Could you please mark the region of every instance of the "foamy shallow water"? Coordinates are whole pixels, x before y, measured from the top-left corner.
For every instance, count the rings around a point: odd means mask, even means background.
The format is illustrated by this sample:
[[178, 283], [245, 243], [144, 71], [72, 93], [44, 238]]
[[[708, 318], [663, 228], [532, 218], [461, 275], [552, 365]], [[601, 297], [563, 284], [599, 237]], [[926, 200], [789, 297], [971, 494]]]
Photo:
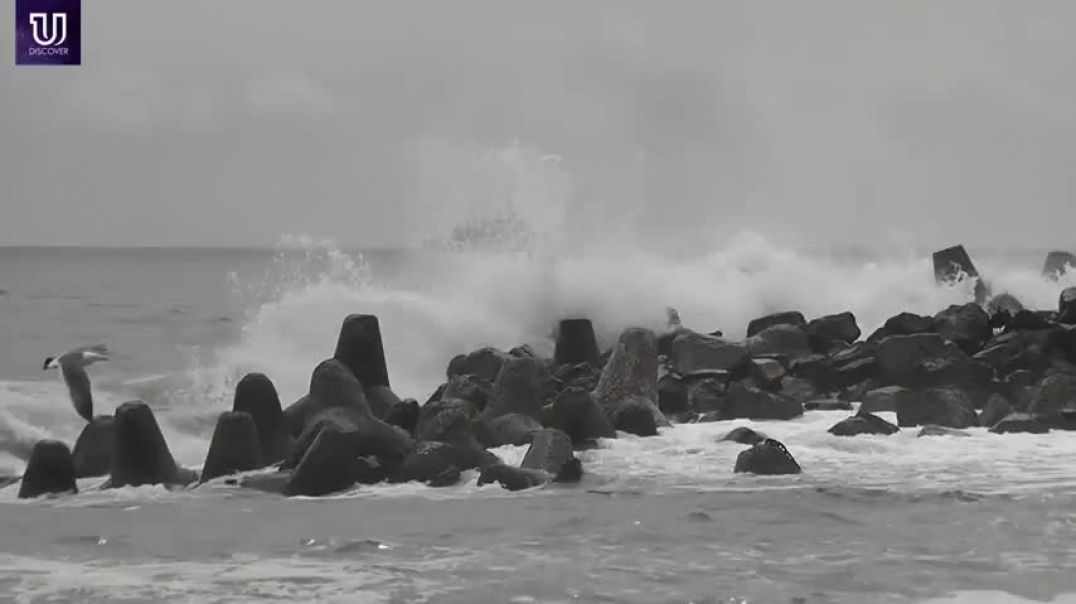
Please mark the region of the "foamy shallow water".
[[[583, 484], [510, 493], [493, 486], [478, 488], [472, 471], [461, 485], [436, 490], [417, 484], [364, 486], [332, 497], [288, 499], [239, 489], [217, 480], [196, 489], [169, 490], [157, 486], [98, 491], [99, 479], [80, 480], [81, 494], [33, 501], [16, 501], [17, 484], [0, 490], [0, 534], [5, 535], [0, 568], [0, 592], [12, 593], [14, 600], [243, 601], [285, 600], [387, 602], [1064, 602], [1076, 585], [1076, 479], [1076, 441], [1071, 434], [995, 435], [974, 428], [968, 437], [916, 437], [916, 428], [892, 436], [834, 437], [824, 431], [848, 412], [808, 412], [802, 419], [785, 422], [736, 421], [674, 426], [651, 438], [622, 437], [580, 454], [587, 472]], [[742, 424], [784, 441], [806, 471], [798, 477], [762, 477], [732, 474], [732, 465], [742, 446], [717, 439]], [[521, 461], [524, 447], [503, 447], [495, 451], [509, 464]]]

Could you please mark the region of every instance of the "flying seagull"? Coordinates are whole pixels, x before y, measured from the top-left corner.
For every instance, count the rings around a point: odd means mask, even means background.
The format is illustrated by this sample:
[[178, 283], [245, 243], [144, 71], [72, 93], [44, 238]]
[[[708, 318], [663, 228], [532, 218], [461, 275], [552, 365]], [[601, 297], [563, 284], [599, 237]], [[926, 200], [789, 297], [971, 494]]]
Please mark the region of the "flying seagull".
[[109, 352], [104, 345], [97, 345], [76, 348], [56, 357], [46, 357], [43, 369], [52, 369], [59, 368], [69, 391], [72, 402], [77, 413], [88, 421], [92, 421], [93, 413], [93, 405], [90, 382], [84, 368], [95, 362], [109, 359]]

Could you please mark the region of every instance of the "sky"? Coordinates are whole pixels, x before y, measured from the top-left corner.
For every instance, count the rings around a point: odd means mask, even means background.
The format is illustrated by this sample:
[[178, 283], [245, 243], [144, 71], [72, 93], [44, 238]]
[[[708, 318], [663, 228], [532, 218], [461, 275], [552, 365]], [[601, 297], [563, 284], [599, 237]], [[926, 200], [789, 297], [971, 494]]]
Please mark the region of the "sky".
[[0, 13], [0, 245], [191, 246], [271, 246], [290, 233], [357, 247], [414, 246], [470, 220], [512, 214], [542, 230], [561, 230], [577, 240], [609, 239], [625, 244], [705, 249], [747, 229], [801, 245], [980, 245], [1076, 248], [1076, 3], [1066, 0], [740, 1], [445, 1], [83, 0], [81, 67], [14, 67], [13, 9]]

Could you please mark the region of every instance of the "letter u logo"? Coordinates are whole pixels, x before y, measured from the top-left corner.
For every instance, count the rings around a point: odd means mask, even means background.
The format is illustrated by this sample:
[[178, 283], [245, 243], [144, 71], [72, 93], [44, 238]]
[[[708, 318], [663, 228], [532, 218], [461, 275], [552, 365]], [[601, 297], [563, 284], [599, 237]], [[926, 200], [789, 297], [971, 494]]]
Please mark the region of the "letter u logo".
[[[67, 29], [67, 14], [60, 12], [51, 13], [37, 12], [29, 15], [33, 31], [32, 35], [36, 44], [43, 46], [58, 46], [63, 44], [66, 39]], [[51, 22], [47, 19], [51, 14]]]

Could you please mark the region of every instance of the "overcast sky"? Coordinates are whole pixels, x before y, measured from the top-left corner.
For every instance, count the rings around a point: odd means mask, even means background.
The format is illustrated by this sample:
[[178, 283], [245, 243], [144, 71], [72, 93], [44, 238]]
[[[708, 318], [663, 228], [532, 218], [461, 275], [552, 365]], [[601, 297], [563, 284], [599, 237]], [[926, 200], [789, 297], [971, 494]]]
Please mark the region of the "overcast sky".
[[658, 2], [588, 1], [447, 1], [83, 0], [81, 67], [14, 67], [12, 9], [0, 10], [0, 245], [273, 245], [282, 233], [306, 234], [356, 246], [412, 245], [461, 219], [507, 207], [550, 228], [565, 220], [576, 234], [645, 231], [653, 242], [711, 243], [745, 228], [805, 243], [873, 244], [894, 238], [932, 247], [953, 243], [1076, 247], [1076, 2], [991, 0]]

